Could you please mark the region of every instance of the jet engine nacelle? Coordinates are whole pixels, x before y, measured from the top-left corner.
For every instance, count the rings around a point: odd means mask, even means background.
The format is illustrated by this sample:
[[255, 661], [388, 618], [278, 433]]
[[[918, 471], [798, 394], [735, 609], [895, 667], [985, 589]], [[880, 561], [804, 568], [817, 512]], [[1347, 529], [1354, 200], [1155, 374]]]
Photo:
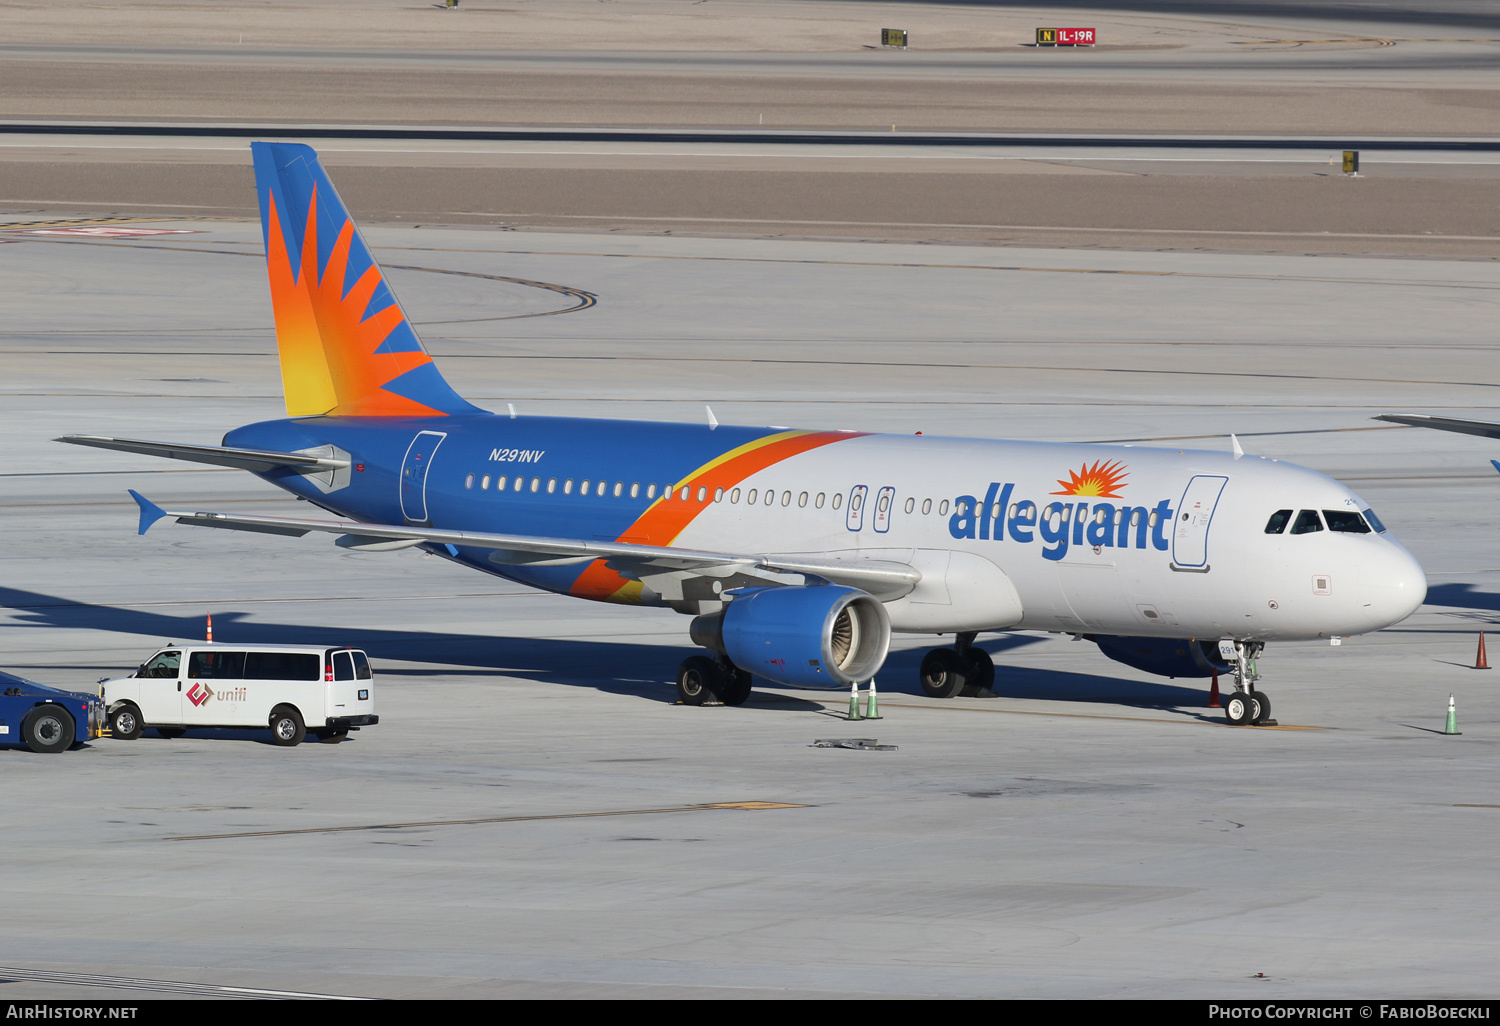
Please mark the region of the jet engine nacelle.
[[1111, 659], [1146, 672], [1169, 677], [1200, 678], [1212, 676], [1214, 672], [1227, 673], [1232, 667], [1220, 656], [1217, 640], [1175, 639], [1099, 635], [1091, 637], [1103, 653]]
[[846, 686], [871, 679], [887, 658], [891, 631], [889, 619], [882, 603], [864, 591], [836, 585], [755, 588], [737, 591], [723, 612], [699, 616], [691, 624], [693, 642], [727, 655], [738, 667], [770, 681], [795, 686]]

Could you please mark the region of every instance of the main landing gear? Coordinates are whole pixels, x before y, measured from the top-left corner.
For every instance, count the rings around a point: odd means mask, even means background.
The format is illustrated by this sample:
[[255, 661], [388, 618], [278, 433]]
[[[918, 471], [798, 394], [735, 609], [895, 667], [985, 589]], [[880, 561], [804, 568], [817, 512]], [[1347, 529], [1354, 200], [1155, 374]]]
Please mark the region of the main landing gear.
[[955, 647], [931, 649], [923, 659], [920, 671], [920, 682], [925, 695], [935, 698], [990, 696], [994, 678], [994, 665], [988, 653], [972, 646], [978, 632], [963, 632], [955, 635]]
[[677, 680], [678, 697], [681, 704], [699, 706], [708, 704], [741, 705], [748, 699], [752, 688], [752, 674], [734, 665], [726, 656], [695, 655], [684, 660], [678, 669]]
[[1269, 698], [1254, 686], [1259, 677], [1256, 660], [1265, 645], [1261, 642], [1244, 642], [1235, 640], [1236, 663], [1234, 670], [1235, 690], [1223, 702], [1227, 722], [1232, 726], [1253, 725], [1275, 725], [1276, 721], [1270, 718], [1271, 706]]

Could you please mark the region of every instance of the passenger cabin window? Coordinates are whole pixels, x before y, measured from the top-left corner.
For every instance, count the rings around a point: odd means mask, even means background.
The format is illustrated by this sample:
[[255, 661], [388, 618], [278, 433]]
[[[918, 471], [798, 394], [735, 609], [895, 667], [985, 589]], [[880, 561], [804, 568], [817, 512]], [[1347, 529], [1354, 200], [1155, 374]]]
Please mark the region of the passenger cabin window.
[[1323, 516], [1328, 528], [1331, 532], [1363, 534], [1370, 533], [1370, 527], [1358, 513], [1353, 511], [1323, 510]]
[[1293, 511], [1289, 509], [1283, 509], [1273, 513], [1267, 523], [1264, 533], [1278, 535], [1283, 533], [1292, 516]]
[[193, 652], [190, 656], [188, 676], [197, 679], [242, 679], [246, 653], [209, 650]]
[[1298, 514], [1291, 531], [1292, 535], [1296, 535], [1319, 532], [1324, 529], [1316, 510], [1302, 510]]
[[164, 678], [177, 679], [181, 656], [179, 651], [166, 651], [159, 653], [141, 667], [137, 673], [137, 677], [144, 678]]

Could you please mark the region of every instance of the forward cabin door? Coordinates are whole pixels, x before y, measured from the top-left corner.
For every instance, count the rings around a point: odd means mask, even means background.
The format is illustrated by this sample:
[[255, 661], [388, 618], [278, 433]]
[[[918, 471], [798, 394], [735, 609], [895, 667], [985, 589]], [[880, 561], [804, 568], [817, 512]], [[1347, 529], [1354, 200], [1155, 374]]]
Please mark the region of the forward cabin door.
[[1213, 475], [1198, 475], [1191, 479], [1176, 510], [1172, 549], [1174, 567], [1207, 571], [1209, 567], [1207, 545], [1211, 521], [1228, 477]]
[[403, 516], [409, 523], [424, 524], [429, 520], [426, 499], [426, 483], [433, 456], [437, 448], [446, 437], [446, 432], [421, 431], [414, 439], [408, 449], [402, 464], [400, 483], [400, 499]]

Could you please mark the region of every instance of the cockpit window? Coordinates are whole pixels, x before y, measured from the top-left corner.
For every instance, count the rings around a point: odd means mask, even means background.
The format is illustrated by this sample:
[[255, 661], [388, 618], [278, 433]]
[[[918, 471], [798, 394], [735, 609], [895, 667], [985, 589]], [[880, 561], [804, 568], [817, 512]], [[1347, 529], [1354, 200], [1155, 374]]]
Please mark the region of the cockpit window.
[[1292, 516], [1293, 511], [1289, 509], [1282, 509], [1272, 514], [1265, 528], [1265, 534], [1282, 534]]
[[1362, 511], [1362, 515], [1372, 528], [1378, 533], [1384, 533], [1388, 530], [1374, 513], [1372, 509], [1368, 508]]
[[1362, 534], [1370, 532], [1370, 528], [1359, 513], [1351, 511], [1324, 510], [1323, 515], [1329, 530], [1333, 532]]
[[1323, 530], [1323, 525], [1316, 510], [1304, 510], [1300, 511], [1292, 528], [1291, 533], [1295, 535], [1318, 532]]

